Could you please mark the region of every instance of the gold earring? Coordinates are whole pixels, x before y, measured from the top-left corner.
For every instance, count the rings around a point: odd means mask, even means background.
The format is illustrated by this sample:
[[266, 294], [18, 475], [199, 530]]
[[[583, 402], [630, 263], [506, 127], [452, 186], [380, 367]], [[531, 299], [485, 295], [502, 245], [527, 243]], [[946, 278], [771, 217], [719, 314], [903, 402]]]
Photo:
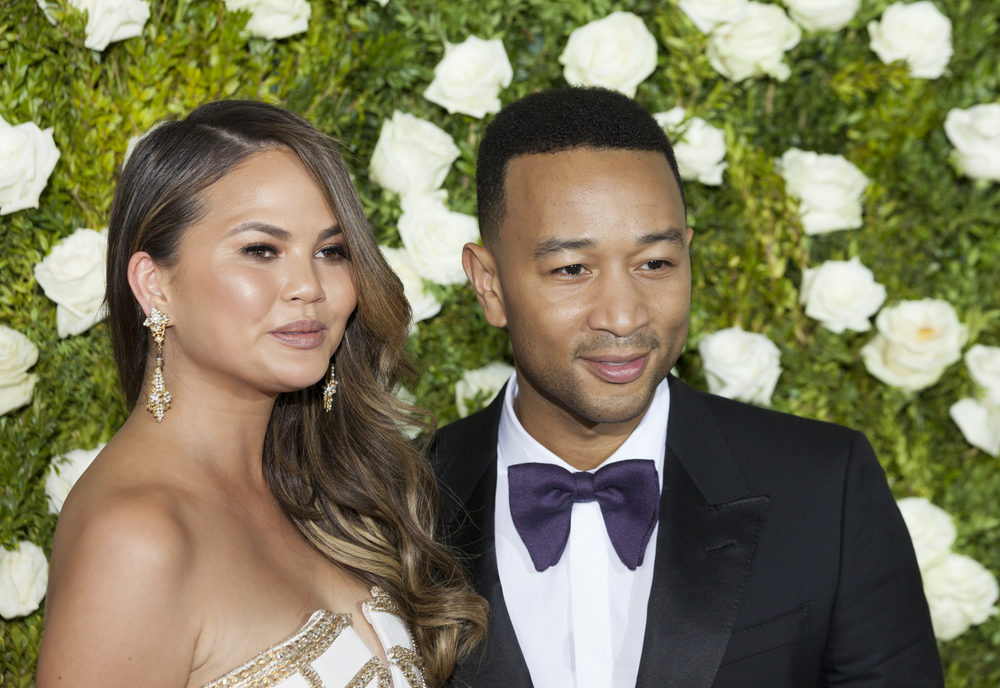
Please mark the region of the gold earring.
[[166, 410], [170, 408], [171, 397], [170, 392], [166, 390], [162, 373], [163, 355], [163, 345], [166, 323], [170, 320], [164, 313], [153, 307], [148, 318], [144, 321], [143, 325], [149, 328], [153, 339], [157, 347], [156, 365], [152, 383], [152, 389], [146, 407], [155, 417], [158, 423], [161, 422]]
[[326, 412], [331, 411], [333, 397], [336, 392], [338, 384], [335, 374], [335, 367], [332, 361], [326, 383], [323, 388], [323, 405]]

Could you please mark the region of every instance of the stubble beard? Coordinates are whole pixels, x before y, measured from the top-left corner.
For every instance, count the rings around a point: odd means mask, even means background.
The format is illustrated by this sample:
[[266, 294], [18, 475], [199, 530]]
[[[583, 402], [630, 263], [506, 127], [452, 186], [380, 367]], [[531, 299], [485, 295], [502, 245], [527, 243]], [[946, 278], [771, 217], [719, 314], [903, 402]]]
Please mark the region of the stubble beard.
[[[662, 343], [656, 336], [637, 333], [625, 337], [616, 337], [610, 334], [590, 337], [579, 345], [565, 365], [555, 365], [540, 354], [540, 347], [528, 337], [523, 339], [519, 335], [519, 328], [514, 327], [509, 329], [520, 384], [526, 384], [546, 400], [580, 422], [588, 425], [629, 422], [640, 416], [648, 407], [660, 382], [666, 377], [682, 352], [688, 329], [687, 320], [679, 331], [674, 332], [663, 356], [659, 356], [654, 368], [643, 371], [644, 386], [638, 390], [616, 394], [610, 388], [608, 394], [589, 394], [578, 378], [581, 373], [576, 363], [579, 358], [590, 352], [608, 353], [617, 349], [643, 349], [652, 352], [660, 350]], [[600, 385], [613, 388], [619, 386], [601, 381]]]

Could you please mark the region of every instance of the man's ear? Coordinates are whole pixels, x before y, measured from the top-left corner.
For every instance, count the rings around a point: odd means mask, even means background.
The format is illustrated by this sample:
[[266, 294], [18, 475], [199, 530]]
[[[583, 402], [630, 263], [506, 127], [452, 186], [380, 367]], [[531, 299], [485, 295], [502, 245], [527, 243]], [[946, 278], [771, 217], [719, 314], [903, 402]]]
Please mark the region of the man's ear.
[[693, 229], [689, 227], [686, 230], [686, 236], [687, 246], [690, 248], [691, 241], [693, 236]]
[[169, 308], [162, 289], [164, 277], [163, 269], [156, 265], [148, 253], [141, 251], [132, 255], [128, 265], [127, 275], [129, 284], [133, 294], [143, 311], [148, 316], [154, 306], [170, 316]]
[[487, 321], [493, 326], [502, 328], [506, 326], [507, 321], [503, 297], [495, 258], [488, 249], [475, 243], [468, 243], [464, 246], [462, 259], [465, 272], [476, 293], [477, 297]]

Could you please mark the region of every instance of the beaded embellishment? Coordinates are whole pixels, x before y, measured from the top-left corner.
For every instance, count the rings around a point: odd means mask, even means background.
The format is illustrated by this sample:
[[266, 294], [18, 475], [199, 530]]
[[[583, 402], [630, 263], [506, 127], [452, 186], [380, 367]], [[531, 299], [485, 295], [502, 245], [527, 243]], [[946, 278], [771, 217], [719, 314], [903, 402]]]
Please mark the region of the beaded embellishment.
[[[208, 684], [203, 688], [258, 688], [278, 686], [287, 679], [297, 675], [302, 676], [309, 688], [338, 688], [326, 686], [311, 664], [327, 651], [341, 633], [352, 624], [351, 614], [334, 614], [325, 610], [318, 610], [302, 629], [284, 641], [264, 651], [249, 661]], [[423, 673], [423, 659], [417, 651], [396, 644], [385, 652], [389, 664], [398, 668], [410, 688], [427, 688]], [[374, 680], [374, 688], [392, 688], [391, 674], [376, 656], [372, 656], [355, 675], [345, 688], [370, 688]], [[383, 589], [375, 585], [371, 590], [371, 597], [361, 604], [365, 613], [380, 612], [401, 616], [400, 610]]]
[[311, 688], [322, 688], [322, 684], [310, 664], [329, 648], [344, 629], [351, 625], [351, 614], [334, 614], [325, 610], [318, 610], [302, 629], [284, 641], [266, 650], [244, 664], [203, 687], [206, 688], [261, 688], [267, 686], [275, 686], [297, 673], [302, 674]]
[[379, 612], [389, 613], [397, 616], [401, 616], [401, 612], [388, 595], [380, 586], [373, 586], [370, 591], [371, 597], [362, 604], [363, 609], [368, 613]]
[[423, 660], [419, 653], [414, 650], [399, 646], [393, 646], [387, 653], [387, 658], [391, 664], [399, 668], [408, 683], [410, 688], [426, 688], [426, 685], [423, 673]]
[[391, 688], [391, 676], [389, 672], [377, 657], [372, 656], [344, 688], [367, 688], [372, 680], [376, 680], [376, 688]]

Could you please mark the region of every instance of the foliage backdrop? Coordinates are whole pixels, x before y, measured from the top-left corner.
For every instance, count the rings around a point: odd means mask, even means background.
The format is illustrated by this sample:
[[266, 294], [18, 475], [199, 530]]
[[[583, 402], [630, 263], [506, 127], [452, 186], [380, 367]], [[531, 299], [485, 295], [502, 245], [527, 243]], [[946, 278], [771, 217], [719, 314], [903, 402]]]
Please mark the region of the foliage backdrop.
[[[850, 425], [868, 433], [899, 497], [922, 495], [955, 515], [959, 533], [956, 549], [1000, 573], [999, 461], [968, 445], [946, 413], [951, 402], [975, 394], [964, 364], [953, 365], [940, 383], [917, 394], [904, 394], [868, 375], [857, 353], [872, 333], [834, 335], [805, 317], [797, 301], [803, 268], [857, 255], [887, 288], [890, 300], [931, 297], [948, 299], [970, 327], [970, 343], [1000, 344], [1000, 185], [977, 185], [955, 174], [947, 162], [951, 147], [941, 127], [948, 109], [997, 101], [1000, 90], [1000, 0], [936, 0], [937, 7], [953, 21], [954, 54], [945, 77], [932, 81], [909, 78], [904, 65], [885, 65], [870, 51], [866, 27], [890, 2], [867, 0], [848, 28], [836, 33], [809, 34], [787, 55], [793, 74], [785, 84], [765, 78], [734, 84], [720, 76], [704, 57], [705, 38], [671, 0], [620, 2], [609, 0], [391, 0], [385, 9], [374, 1], [314, 0], [308, 32], [279, 42], [252, 38], [245, 29], [248, 13], [228, 14], [220, 0], [152, 1], [152, 14], [141, 37], [113, 44], [101, 54], [84, 48], [84, 16], [74, 10], [56, 27], [45, 20], [34, 0], [0, 0], [0, 114], [12, 124], [30, 120], [53, 129], [62, 155], [38, 208], [0, 217], [0, 322], [26, 334], [40, 349], [34, 400], [0, 419], [0, 546], [31, 539], [49, 553], [56, 519], [47, 512], [43, 481], [51, 457], [108, 440], [125, 416], [104, 324], [80, 336], [58, 339], [54, 308], [31, 274], [53, 244], [80, 227], [104, 228], [127, 141], [162, 117], [182, 116], [201, 103], [220, 98], [259, 98], [289, 107], [340, 140], [381, 243], [398, 246], [399, 200], [370, 182], [366, 168], [383, 120], [397, 109], [431, 120], [451, 134], [463, 153], [445, 183], [452, 210], [475, 214], [475, 153], [486, 121], [448, 113], [421, 97], [448, 42], [468, 37], [502, 38], [514, 69], [514, 82], [500, 94], [505, 103], [536, 90], [564, 84], [558, 58], [572, 29], [619, 9], [637, 12], [659, 41], [659, 65], [635, 96], [652, 113], [681, 105], [727, 131], [730, 167], [720, 188], [687, 183], [690, 225], [695, 228], [692, 334], [678, 367], [683, 380], [705, 387], [696, 345], [704, 335], [734, 324], [768, 335], [781, 348], [784, 371], [773, 399], [776, 409]], [[415, 395], [445, 423], [457, 417], [453, 386], [464, 371], [511, 357], [506, 335], [485, 324], [470, 287], [435, 287], [445, 306], [437, 317], [421, 323], [410, 344], [425, 373]], [[847, 156], [872, 180], [865, 197], [863, 229], [807, 238], [772, 161], [791, 146]], [[996, 686], [1000, 680], [1000, 621], [996, 617], [941, 646], [948, 686]], [[31, 686], [42, 627], [42, 611], [0, 624], [0, 681], [5, 686]]]

